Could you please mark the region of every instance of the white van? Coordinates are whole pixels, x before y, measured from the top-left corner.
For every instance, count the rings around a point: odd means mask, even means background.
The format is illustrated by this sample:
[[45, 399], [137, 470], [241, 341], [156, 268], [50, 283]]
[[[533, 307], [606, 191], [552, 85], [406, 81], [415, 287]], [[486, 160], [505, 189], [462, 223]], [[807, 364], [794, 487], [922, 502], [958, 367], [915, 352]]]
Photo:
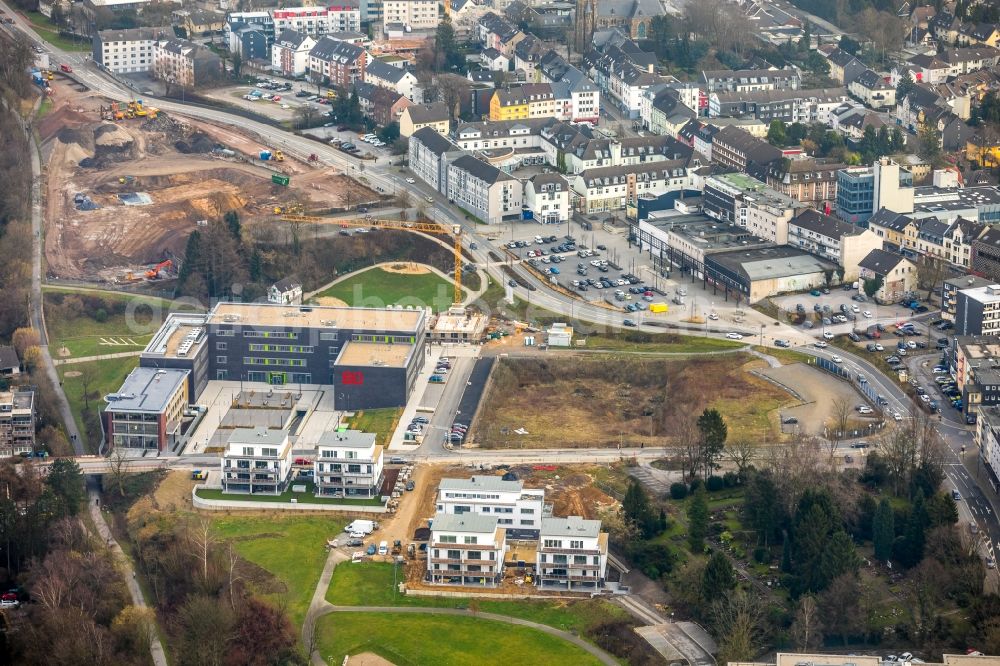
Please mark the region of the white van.
[[384, 540], [379, 543], [378, 549], [378, 554], [383, 556], [388, 554], [388, 546], [387, 541]]
[[377, 528], [377, 524], [373, 521], [369, 520], [355, 520], [345, 527], [345, 532], [353, 536], [358, 533], [364, 536], [372, 533]]

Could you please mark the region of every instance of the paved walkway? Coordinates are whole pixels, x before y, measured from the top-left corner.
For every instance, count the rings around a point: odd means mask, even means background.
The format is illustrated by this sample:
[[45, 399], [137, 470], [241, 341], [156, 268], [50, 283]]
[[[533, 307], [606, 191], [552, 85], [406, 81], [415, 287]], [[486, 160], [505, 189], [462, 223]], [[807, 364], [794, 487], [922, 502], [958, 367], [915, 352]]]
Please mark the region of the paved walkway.
[[141, 355], [143, 351], [139, 350], [138, 351], [122, 352], [82, 357], [57, 359], [53, 360], [54, 366], [72, 364], [121, 358], [135, 357]]
[[[91, 487], [88, 490], [88, 506], [91, 516], [100, 536], [107, 544], [118, 560], [128, 588], [134, 607], [146, 607], [145, 599], [136, 579], [134, 569], [131, 561], [114, 538], [99, 505], [99, 494], [95, 488]], [[155, 666], [169, 666], [162, 645], [158, 636], [153, 635], [150, 645], [150, 653]]]
[[331, 613], [368, 612], [383, 613], [410, 613], [469, 616], [532, 628], [562, 639], [574, 644], [589, 653], [608, 666], [618, 666], [619, 661], [611, 655], [576, 635], [550, 626], [518, 618], [492, 613], [474, 612], [467, 609], [422, 607], [362, 606], [335, 606], [324, 599], [337, 564], [348, 560], [347, 555], [338, 549], [333, 549], [328, 557], [303, 624], [302, 633], [302, 642], [310, 652], [311, 663], [315, 666], [321, 666], [326, 664], [315, 645], [315, 626], [318, 619]]

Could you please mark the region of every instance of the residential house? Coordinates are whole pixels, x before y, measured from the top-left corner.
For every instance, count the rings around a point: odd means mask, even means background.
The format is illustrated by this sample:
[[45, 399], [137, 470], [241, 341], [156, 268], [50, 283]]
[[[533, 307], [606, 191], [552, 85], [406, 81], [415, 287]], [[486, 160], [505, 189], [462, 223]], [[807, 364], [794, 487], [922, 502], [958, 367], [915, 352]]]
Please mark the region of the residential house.
[[736, 92], [720, 91], [709, 94], [709, 116], [752, 117], [768, 123], [774, 120], [781, 120], [787, 123], [801, 122], [806, 124], [817, 122], [828, 124], [831, 113], [848, 99], [847, 90], [843, 88], [824, 89], [782, 89], [751, 92]]
[[524, 198], [525, 204], [531, 212], [534, 220], [543, 224], [559, 224], [567, 221], [571, 215], [570, 202], [570, 187], [565, 178], [557, 173], [542, 173], [534, 176], [525, 183], [524, 190]]
[[364, 81], [380, 87], [391, 89], [415, 103], [419, 90], [419, 86], [416, 76], [411, 72], [402, 68], [387, 64], [377, 59], [374, 59], [367, 63], [364, 73]]
[[437, 513], [431, 522], [431, 536], [427, 551], [427, 563], [428, 579], [431, 584], [452, 584], [464, 586], [496, 587], [502, 581], [505, 555], [507, 548], [505, 530], [498, 526], [498, 516], [472, 513], [455, 514]]
[[408, 144], [408, 160], [409, 166], [416, 176], [439, 192], [447, 193], [448, 164], [455, 159], [466, 154], [444, 136], [431, 127], [422, 127], [410, 136]]
[[688, 158], [666, 160], [622, 166], [601, 167], [584, 170], [571, 179], [572, 188], [578, 200], [578, 211], [583, 214], [619, 210], [632, 205], [636, 205], [639, 198], [654, 198], [671, 191], [681, 191], [690, 187], [691, 180], [688, 174]]
[[0, 392], [0, 456], [9, 457], [24, 453], [29, 453], [33, 451], [35, 442], [35, 394], [32, 389], [25, 387], [16, 387], [11, 391]]
[[408, 107], [404, 110], [400, 119], [400, 133], [402, 137], [409, 137], [416, 131], [424, 127], [430, 127], [443, 136], [447, 136], [449, 132], [450, 116], [449, 110], [446, 104], [439, 102], [428, 104], [415, 104]]
[[799, 71], [793, 67], [785, 69], [728, 70], [702, 71], [699, 80], [702, 87], [709, 92], [727, 91], [732, 92], [749, 92], [769, 90], [794, 90], [799, 88], [801, 84], [801, 77]]
[[849, 92], [859, 99], [867, 106], [877, 110], [896, 106], [896, 88], [885, 81], [882, 76], [870, 69], [866, 69], [863, 73], [853, 80], [848, 86]]
[[359, 6], [348, 4], [332, 4], [320, 6], [308, 6], [276, 8], [272, 10], [275, 31], [277, 35], [286, 30], [290, 30], [316, 37], [338, 32], [356, 32], [360, 30], [361, 24], [361, 14]]
[[837, 198], [837, 172], [846, 165], [831, 159], [823, 159], [807, 157], [802, 157], [786, 161], [774, 162], [766, 177], [767, 185], [799, 202], [821, 207], [825, 204], [835, 202]]
[[435, 0], [382, 0], [382, 19], [385, 26], [393, 24], [400, 24], [409, 30], [435, 30], [440, 22], [440, 4]]
[[942, 281], [941, 298], [941, 318], [954, 323], [957, 312], [958, 292], [967, 289], [975, 289], [989, 286], [995, 284], [995, 281], [987, 277], [981, 277], [974, 275], [964, 275], [955, 277], [946, 278]]
[[153, 76], [160, 80], [187, 88], [191, 88], [210, 84], [219, 80], [223, 73], [223, 66], [220, 57], [205, 47], [180, 39], [169, 39], [171, 40], [157, 42], [154, 51]]
[[954, 322], [955, 326], [954, 333], [958, 336], [979, 336], [988, 335], [993, 336], [1000, 335], [1000, 284], [990, 284], [985, 286], [967, 288], [958, 290], [956, 294]]
[[765, 141], [755, 138], [745, 131], [735, 127], [726, 127], [716, 133], [712, 140], [712, 160], [717, 163], [734, 168], [751, 175], [758, 174], [764, 175], [770, 171], [775, 163], [783, 158], [781, 151]]
[[505, 480], [498, 476], [477, 475], [467, 479], [443, 478], [439, 485], [436, 503], [437, 515], [467, 515], [471, 514], [498, 517], [498, 528], [505, 530], [509, 536], [520, 538], [536, 538], [543, 518], [551, 512], [544, 502], [545, 492], [543, 488], [526, 488], [521, 480]]
[[271, 51], [271, 62], [274, 70], [288, 77], [296, 77], [303, 76], [308, 70], [310, 52], [316, 44], [315, 40], [309, 35], [292, 30], [285, 30], [276, 38]]
[[556, 52], [549, 49], [543, 42], [533, 35], [528, 34], [524, 39], [518, 42], [514, 49], [514, 56], [512, 60], [510, 69], [516, 72], [524, 72], [526, 80], [537, 80], [535, 68], [539, 68], [545, 57], [552, 55], [561, 58]]
[[154, 60], [154, 50], [158, 41], [172, 35], [168, 28], [136, 28], [123, 30], [102, 30], [94, 34], [92, 44], [92, 60], [107, 71], [117, 74], [147, 72], [152, 71]]
[[968, 138], [974, 135], [974, 131], [952, 111], [952, 107], [931, 88], [918, 83], [902, 100], [898, 100], [893, 114], [897, 124], [915, 135], [923, 122], [935, 123], [942, 138], [942, 148], [946, 151], [954, 151], [965, 148]]
[[494, 48], [490, 47], [482, 51], [480, 55], [480, 61], [483, 67], [492, 71], [507, 72], [510, 68], [511, 60], [506, 56]]
[[788, 222], [788, 244], [810, 252], [837, 264], [842, 270], [839, 280], [846, 283], [858, 281], [860, 273], [860, 263], [873, 250], [882, 249], [882, 239], [872, 231], [842, 221], [813, 209], [806, 209]]
[[411, 101], [393, 90], [373, 85], [369, 83], [359, 81], [354, 83], [354, 89], [357, 93], [363, 114], [380, 126], [385, 126], [394, 122], [399, 123], [404, 110], [412, 105]]
[[915, 242], [918, 226], [911, 216], [893, 211], [882, 206], [878, 211], [871, 215], [867, 222], [868, 228], [883, 240], [885, 249], [901, 252], [907, 249], [915, 253]]
[[246, 59], [240, 32], [245, 29], [249, 29], [262, 33], [265, 49], [262, 53], [253, 53], [253, 57], [266, 57], [266, 47], [275, 39], [276, 34], [273, 18], [269, 10], [255, 10], [242, 12], [230, 12], [226, 14], [226, 23], [223, 29], [224, 42], [231, 54], [239, 54]]
[[991, 46], [978, 46], [974, 47], [945, 49], [939, 56], [941, 60], [949, 65], [949, 76], [958, 76], [982, 69], [987, 69], [996, 66], [1000, 57], [1000, 50]]
[[1000, 25], [993, 23], [985, 23], [973, 24], [963, 27], [962, 34], [967, 36], [972, 44], [994, 47], [1000, 46]]
[[374, 433], [368, 433], [354, 430], [324, 432], [319, 438], [314, 464], [314, 480], [317, 497], [328, 496], [354, 498], [361, 497], [372, 498], [380, 495], [383, 478], [384, 452], [382, 446], [376, 445]]
[[323, 36], [317, 42], [309, 54], [309, 75], [312, 80], [326, 83], [337, 87], [344, 91], [348, 91], [353, 83], [359, 80], [364, 81], [367, 58], [367, 53], [364, 48], [350, 43]]
[[296, 276], [289, 276], [278, 281], [272, 284], [268, 290], [268, 294], [267, 299], [269, 303], [286, 304], [301, 304], [303, 296], [302, 283]]
[[[649, 99], [649, 117], [643, 119], [645, 126], [654, 133], [675, 136], [691, 120], [697, 116], [696, 112], [680, 101], [679, 93], [674, 89], [666, 87]], [[652, 88], [644, 93], [644, 98], [648, 99], [653, 91]]]
[[221, 460], [222, 488], [224, 493], [237, 493], [271, 495], [280, 495], [285, 489], [291, 470], [291, 445], [287, 430], [259, 428], [236, 428], [231, 433]]
[[898, 81], [898, 78], [902, 77], [905, 70], [909, 69], [912, 79], [918, 83], [935, 84], [943, 82], [948, 78], [951, 65], [936, 54], [919, 54], [908, 59], [909, 67], [905, 65], [901, 68], [894, 70], [895, 74], [893, 79]]
[[190, 372], [185, 369], [137, 367], [130, 372], [117, 392], [106, 395], [102, 418], [109, 448], [139, 449], [145, 451], [164, 451], [172, 449], [180, 436], [183, 413], [189, 404], [188, 381]]
[[174, 23], [184, 30], [184, 34], [188, 38], [218, 34], [223, 31], [226, 21], [225, 14], [218, 11], [202, 9], [181, 9], [172, 11], [172, 18]]
[[655, 54], [646, 52], [633, 42], [627, 40], [619, 43], [610, 42], [604, 45], [603, 50], [594, 50], [587, 53], [584, 58], [584, 71], [604, 93], [608, 94], [622, 112], [629, 118], [639, 117], [643, 92], [651, 86], [664, 80], [654, 72], [658, 60]]
[[523, 187], [520, 181], [497, 168], [470, 155], [466, 155], [456, 159], [448, 165], [447, 188], [448, 199], [487, 224], [497, 224], [520, 217], [523, 198]]
[[864, 137], [865, 128], [870, 126], [877, 130], [888, 126], [879, 114], [866, 108], [852, 100], [837, 108], [831, 115], [830, 124], [831, 129], [842, 134], [851, 141], [858, 142]]
[[490, 103], [490, 120], [497, 121], [555, 117], [561, 105], [557, 105], [551, 85], [546, 83], [526, 84], [495, 91]]
[[905, 296], [914, 292], [917, 287], [917, 268], [910, 260], [899, 254], [878, 249], [873, 249], [859, 264], [859, 280], [864, 281], [872, 279], [880, 280], [881, 284], [874, 295], [876, 301], [884, 304], [897, 302]]
[[847, 86], [865, 71], [867, 68], [863, 63], [854, 56], [838, 48], [831, 50], [825, 57], [830, 66], [830, 70], [829, 77], [841, 85]]
[[564, 518], [543, 518], [539, 537], [536, 558], [536, 585], [540, 588], [580, 591], [596, 591], [603, 587], [606, 575], [608, 552], [608, 534], [601, 531], [601, 520], [585, 520], [577, 515]]
[[19, 357], [14, 347], [6, 345], [0, 347], [0, 376], [5, 376], [7, 377], [20, 374], [21, 369]]

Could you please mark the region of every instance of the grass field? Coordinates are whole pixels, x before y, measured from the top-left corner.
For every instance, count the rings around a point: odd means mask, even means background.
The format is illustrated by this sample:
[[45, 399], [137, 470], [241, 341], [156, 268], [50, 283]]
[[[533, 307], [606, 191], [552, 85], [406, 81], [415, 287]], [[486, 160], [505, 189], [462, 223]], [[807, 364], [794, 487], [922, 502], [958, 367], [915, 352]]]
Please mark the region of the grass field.
[[[374, 606], [391, 606], [465, 608], [469, 606], [470, 599], [447, 597], [419, 597], [394, 593], [393, 582], [393, 567], [391, 563], [368, 562], [360, 564], [344, 563], [335, 569], [326, 598], [331, 604], [347, 606], [369, 605]], [[602, 600], [544, 601], [479, 599], [477, 603], [479, 611], [511, 616], [582, 634], [591, 623], [603, 619], [627, 617], [627, 613], [619, 607]]]
[[270, 595], [276, 597], [284, 597], [291, 617], [297, 626], [301, 626], [328, 554], [325, 548], [326, 541], [341, 532], [347, 521], [343, 519], [320, 516], [269, 515], [265, 517], [220, 517], [213, 521], [218, 538], [231, 540], [240, 556], [270, 572], [286, 586], [284, 595]]
[[[210, 489], [202, 488], [195, 491], [198, 496], [205, 499], [283, 503], [288, 504], [292, 498], [297, 498], [299, 504], [326, 504], [349, 505], [378, 506], [382, 504], [379, 498], [363, 499], [316, 497], [313, 493], [313, 483], [304, 483], [307, 487], [305, 494], [293, 492], [290, 488], [280, 495], [254, 495], [226, 494], [220, 489]], [[299, 485], [298, 482], [291, 485]]]
[[443, 279], [435, 273], [409, 274], [389, 272], [378, 267], [358, 273], [344, 280], [315, 296], [337, 298], [351, 306], [366, 307], [382, 307], [391, 304], [411, 305], [415, 307], [432, 307], [435, 312], [446, 310], [453, 302], [453, 286], [451, 282]]
[[545, 664], [549, 666], [581, 666], [600, 663], [596, 658], [568, 642], [533, 629], [505, 624], [501, 622], [462, 616], [415, 615], [398, 613], [336, 613], [322, 617], [316, 625], [319, 654], [330, 664], [341, 664], [346, 655], [372, 651], [399, 666], [431, 664], [442, 666], [476, 664]]
[[[82, 357], [131, 351], [141, 351], [174, 305], [172, 301], [152, 297], [99, 293], [76, 292], [45, 288], [43, 296], [47, 331], [50, 339], [51, 354], [55, 358], [66, 358], [59, 351], [64, 347], [70, 351], [69, 357]], [[113, 340], [120, 344], [107, 344]], [[103, 315], [96, 314], [103, 309]]]
[[381, 408], [364, 410], [356, 413], [349, 421], [349, 428], [367, 432], [372, 432], [376, 434], [376, 445], [387, 446], [392, 434], [397, 426], [400, 417], [402, 413], [402, 408]]
[[[49, 18], [36, 11], [30, 12], [21, 12], [23, 16], [27, 18], [31, 24], [32, 28], [46, 41], [64, 51], [87, 51], [91, 50], [91, 44], [86, 41], [77, 41], [64, 37], [59, 34], [59, 29], [53, 24]], [[53, 69], [58, 69], [58, 63], [54, 62], [51, 65]]]
[[[91, 376], [89, 391], [91, 395], [90, 408], [96, 411], [104, 404], [103, 399], [104, 395], [118, 390], [129, 372], [138, 365], [138, 357], [108, 360], [57, 366], [58, 373], [81, 437], [86, 438], [86, 433], [82, 419], [82, 412], [85, 404], [82, 378], [87, 375]], [[98, 442], [89, 442], [91, 449], [96, 450]], [[82, 375], [66, 376], [67, 372], [72, 373], [85, 373]]]

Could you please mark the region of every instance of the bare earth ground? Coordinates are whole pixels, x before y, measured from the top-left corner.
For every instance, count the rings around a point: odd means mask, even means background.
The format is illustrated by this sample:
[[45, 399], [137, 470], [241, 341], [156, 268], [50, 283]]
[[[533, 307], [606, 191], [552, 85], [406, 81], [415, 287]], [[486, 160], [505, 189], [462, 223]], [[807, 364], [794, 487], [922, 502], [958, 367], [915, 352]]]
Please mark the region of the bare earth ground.
[[802, 404], [781, 409], [781, 417], [794, 417], [798, 419], [802, 433], [812, 435], [822, 432], [824, 426], [834, 418], [834, 403], [840, 399], [852, 406], [864, 402], [851, 386], [812, 366], [800, 363], [775, 368], [767, 368], [760, 370], [761, 374], [768, 376], [792, 389], [802, 397]]
[[346, 662], [346, 666], [394, 666], [393, 662], [391, 662], [373, 653], [365, 652], [357, 655], [349, 656]]
[[[50, 276], [113, 282], [129, 270], [140, 272], [144, 266], [169, 258], [182, 257], [187, 238], [199, 220], [219, 219], [228, 210], [238, 210], [246, 223], [272, 220], [274, 207], [301, 202], [307, 209], [326, 209], [378, 195], [332, 168], [320, 168], [288, 158], [267, 168], [253, 163], [217, 157], [206, 151], [218, 143], [250, 156], [267, 146], [233, 129], [161, 115], [157, 122], [137, 119], [112, 123], [100, 120], [99, 107], [105, 101], [98, 96], [74, 91], [56, 81], [55, 108], [37, 125], [47, 159], [45, 252]], [[146, 192], [153, 201], [147, 206], [124, 206], [117, 197], [118, 193]], [[100, 208], [90, 211], [78, 211], [72, 201], [77, 193], [88, 195]], [[292, 176], [289, 188], [273, 184], [270, 178], [275, 169]], [[197, 152], [180, 152], [178, 142], [193, 144], [199, 138]], [[79, 166], [81, 160], [97, 157], [97, 165], [86, 168]]]
[[425, 265], [413, 262], [404, 263], [384, 264], [379, 267], [386, 272], [394, 273], [418, 275], [419, 274], [425, 274], [431, 272], [429, 268]]
[[314, 299], [319, 305], [332, 306], [347, 306], [347, 303], [341, 299], [334, 297], [314, 297]]
[[153, 498], [157, 505], [165, 509], [172, 507], [179, 509], [191, 509], [191, 493], [194, 486], [197, 482], [191, 478], [191, 473], [183, 470], [174, 470], [167, 472], [153, 494]]

